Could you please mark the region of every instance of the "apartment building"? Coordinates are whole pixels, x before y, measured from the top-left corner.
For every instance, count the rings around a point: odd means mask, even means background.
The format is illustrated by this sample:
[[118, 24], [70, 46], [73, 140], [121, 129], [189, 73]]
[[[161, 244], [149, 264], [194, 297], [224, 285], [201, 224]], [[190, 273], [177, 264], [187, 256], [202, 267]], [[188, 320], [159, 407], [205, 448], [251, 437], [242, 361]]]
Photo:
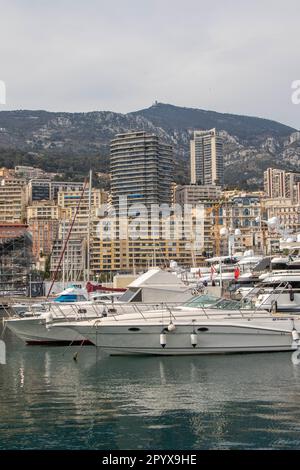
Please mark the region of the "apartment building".
[[138, 203], [148, 205], [165, 203], [170, 204], [172, 199], [172, 194], [171, 189], [173, 165], [172, 152], [172, 147], [164, 142], [155, 135], [140, 131], [119, 134], [111, 141], [110, 152], [111, 176], [111, 186], [112, 202], [115, 208], [118, 208], [120, 196], [126, 196], [129, 204]]
[[21, 179], [7, 177], [0, 180], [0, 221], [7, 222], [20, 222], [24, 221], [26, 214], [25, 210], [28, 198], [26, 182], [25, 180]]
[[[68, 189], [66, 190], [60, 190], [57, 194], [57, 205], [64, 209], [70, 209], [72, 216], [74, 215], [80, 200], [80, 203], [78, 213], [82, 216], [89, 216], [89, 191], [87, 188], [82, 195], [82, 190], [76, 190]], [[92, 215], [97, 209], [101, 209], [101, 207], [107, 203], [108, 199], [108, 193], [101, 189], [92, 189], [91, 194], [91, 207]]]
[[56, 219], [33, 219], [29, 221], [29, 230], [31, 234], [32, 240], [32, 254], [37, 261], [41, 257], [47, 256], [51, 253], [53, 244], [58, 237], [58, 233], [59, 221]]
[[267, 197], [273, 199], [279, 198], [290, 199], [294, 203], [300, 203], [300, 173], [295, 173], [273, 168], [268, 168], [264, 173], [264, 190]]
[[191, 184], [208, 185], [213, 185], [222, 186], [224, 183], [224, 173], [223, 150], [223, 141], [215, 128], [208, 130], [197, 130], [193, 132], [193, 137], [190, 143], [190, 155], [191, 177]]
[[203, 186], [194, 184], [192, 185], [177, 186], [175, 192], [175, 202], [182, 205], [187, 204], [197, 204], [203, 201], [217, 200], [222, 198], [222, 190], [221, 186], [211, 185], [207, 185]]
[[49, 200], [51, 199], [51, 181], [48, 179], [33, 179], [29, 181], [28, 186], [28, 200], [30, 204], [36, 201]]

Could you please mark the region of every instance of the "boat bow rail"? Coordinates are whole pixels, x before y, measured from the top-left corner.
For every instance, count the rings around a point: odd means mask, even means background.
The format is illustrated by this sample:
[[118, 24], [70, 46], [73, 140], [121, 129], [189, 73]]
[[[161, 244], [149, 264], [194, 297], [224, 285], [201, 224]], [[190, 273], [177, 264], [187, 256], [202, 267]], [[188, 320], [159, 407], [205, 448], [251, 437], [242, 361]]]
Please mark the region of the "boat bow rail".
[[[248, 310], [244, 312], [242, 310], [238, 311], [198, 308], [200, 309], [192, 309], [188, 312], [184, 309], [176, 308], [172, 309], [169, 307], [162, 310], [154, 310], [146, 312], [138, 311], [131, 313], [116, 315], [89, 320], [87, 324], [97, 327], [103, 325], [109, 325], [136, 322], [146, 323], [157, 322], [167, 325], [176, 322], [176, 324], [189, 324], [193, 325], [196, 322], [206, 321], [235, 320], [239, 319], [248, 321], [249, 322], [257, 320], [268, 320], [272, 319], [273, 322], [284, 320], [291, 322], [293, 318], [289, 315], [281, 315], [273, 316], [272, 313], [253, 310], [251, 311]], [[286, 331], [290, 331], [291, 329], [287, 327]]]

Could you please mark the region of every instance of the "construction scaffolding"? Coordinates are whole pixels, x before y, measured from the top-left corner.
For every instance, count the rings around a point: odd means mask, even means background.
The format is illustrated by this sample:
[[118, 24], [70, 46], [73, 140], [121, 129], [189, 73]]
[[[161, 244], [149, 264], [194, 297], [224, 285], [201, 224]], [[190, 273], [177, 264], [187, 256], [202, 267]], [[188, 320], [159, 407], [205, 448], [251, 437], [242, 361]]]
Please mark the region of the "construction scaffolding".
[[0, 226], [0, 294], [26, 293], [27, 286], [32, 267], [32, 240], [26, 226], [22, 225], [12, 225], [4, 225]]

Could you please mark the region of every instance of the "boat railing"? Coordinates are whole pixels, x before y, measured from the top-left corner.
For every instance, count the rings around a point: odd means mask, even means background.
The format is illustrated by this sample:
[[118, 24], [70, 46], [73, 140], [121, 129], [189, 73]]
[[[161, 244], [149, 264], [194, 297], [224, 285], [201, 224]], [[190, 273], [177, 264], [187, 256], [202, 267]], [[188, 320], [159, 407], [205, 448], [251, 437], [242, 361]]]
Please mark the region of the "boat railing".
[[244, 299], [252, 299], [262, 291], [262, 287], [260, 286], [253, 286], [244, 297]]
[[119, 321], [122, 314], [129, 314], [136, 313], [144, 319], [146, 319], [144, 312], [155, 311], [169, 311], [173, 307], [177, 307], [183, 304], [180, 302], [163, 302], [159, 303], [134, 303], [114, 304], [113, 308], [109, 308], [106, 303], [107, 309], [107, 315], [117, 321]]
[[[256, 309], [254, 310], [258, 310], [269, 301], [271, 297], [273, 297], [275, 293], [275, 300], [274, 297], [272, 300], [271, 306], [269, 310], [269, 312], [272, 312], [273, 308], [274, 308], [273, 305], [276, 305], [276, 302], [280, 296], [285, 290], [289, 285], [289, 282], [283, 281], [277, 286], [276, 290], [272, 290], [268, 295], [266, 299], [265, 297], [260, 304], [256, 306]], [[277, 292], [277, 289], [279, 289], [279, 292]]]
[[[163, 303], [152, 305], [148, 310], [149, 314], [145, 315], [146, 310], [140, 307], [142, 305], [134, 305], [133, 311], [128, 311], [122, 312], [129, 314], [136, 313], [136, 317], [127, 318], [125, 319], [133, 321], [137, 319], [142, 319], [148, 322], [152, 320], [156, 320], [160, 317], [157, 315], [159, 311], [163, 322], [168, 322], [181, 320], [185, 320], [189, 316], [194, 317], [193, 321], [202, 317], [207, 320], [220, 319], [227, 319], [238, 318], [250, 320], [258, 317], [261, 318], [270, 318], [270, 312], [264, 313], [255, 309], [244, 309], [240, 308], [230, 309], [225, 306], [221, 308], [217, 308], [213, 306], [207, 306], [201, 305], [194, 307], [194, 311], [187, 313], [186, 310], [178, 309], [174, 310], [174, 305], [170, 305], [170, 303], [162, 302]], [[120, 322], [124, 319], [124, 315], [110, 313], [109, 317], [115, 321]], [[104, 317], [94, 320], [94, 327], [100, 326], [102, 322], [105, 318]]]
[[[259, 312], [251, 311], [243, 312], [239, 310], [234, 311], [224, 311], [216, 309], [210, 309], [214, 312], [208, 310], [205, 308], [198, 309], [189, 315], [184, 311], [177, 310], [175, 313], [164, 305], [161, 311], [161, 316], [162, 324], [166, 325], [172, 321], [177, 322], [186, 320], [188, 316], [188, 322], [192, 323], [200, 319], [211, 320], [225, 320], [241, 318], [241, 319], [250, 321], [259, 317], [261, 319], [270, 319], [270, 312]], [[154, 320], [158, 320], [160, 317], [156, 311], [152, 310], [150, 315], [145, 316], [142, 311], [136, 313], [137, 317], [128, 318], [127, 316], [126, 320], [133, 321], [141, 319], [148, 323]], [[100, 326], [103, 321], [108, 320], [105, 318], [92, 319], [94, 327]], [[108, 318], [110, 318], [117, 322], [121, 322], [125, 319], [123, 315], [113, 315]], [[286, 319], [290, 320], [290, 316], [286, 317], [282, 314], [282, 319]]]
[[61, 307], [64, 306], [58, 303], [54, 305], [52, 303], [51, 308], [55, 314], [59, 313], [57, 316], [68, 320], [70, 316], [70, 312], [72, 312], [72, 317], [74, 317], [78, 320], [83, 320], [92, 316], [98, 317], [102, 314], [103, 310], [99, 311], [99, 308], [95, 308], [100, 305], [99, 303], [95, 304], [91, 302], [83, 305], [79, 305], [75, 303], [71, 303], [67, 305], [67, 312]]
[[[76, 320], [80, 321], [90, 319], [111, 317], [117, 320], [120, 315], [125, 314], [130, 314], [135, 313], [145, 319], [143, 312], [148, 311], [166, 310], [169, 308], [181, 305], [183, 304], [178, 302], [170, 303], [159, 303], [139, 304], [135, 303], [119, 304], [106, 304], [108, 303], [98, 301], [97, 303], [89, 303], [84, 305], [72, 304], [68, 304], [67, 310], [63, 309], [61, 304], [51, 305], [52, 314], [53, 312], [55, 319], [60, 318], [64, 318], [64, 320], [70, 322]], [[99, 307], [103, 307], [100, 310]]]

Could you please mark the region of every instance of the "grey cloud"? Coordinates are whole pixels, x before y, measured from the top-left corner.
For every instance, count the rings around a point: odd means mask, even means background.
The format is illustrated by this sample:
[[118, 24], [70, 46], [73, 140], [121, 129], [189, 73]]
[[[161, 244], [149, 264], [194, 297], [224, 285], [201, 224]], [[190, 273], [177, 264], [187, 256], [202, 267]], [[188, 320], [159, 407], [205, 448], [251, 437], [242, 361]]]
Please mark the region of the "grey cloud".
[[186, 106], [267, 117], [299, 127], [300, 107], [291, 103], [291, 82], [300, 78], [298, 38], [299, 2], [292, 0], [283, 1], [261, 0], [248, 1], [218, 0], [213, 2], [188, 0], [184, 2], [176, 0], [139, 0], [85, 1], [55, 0], [47, 3], [33, 0], [0, 0], [2, 23], [0, 33], [0, 79], [5, 80], [7, 87], [7, 104], [0, 109], [42, 109], [68, 111], [86, 111], [100, 109], [127, 112], [148, 106], [155, 100]]

